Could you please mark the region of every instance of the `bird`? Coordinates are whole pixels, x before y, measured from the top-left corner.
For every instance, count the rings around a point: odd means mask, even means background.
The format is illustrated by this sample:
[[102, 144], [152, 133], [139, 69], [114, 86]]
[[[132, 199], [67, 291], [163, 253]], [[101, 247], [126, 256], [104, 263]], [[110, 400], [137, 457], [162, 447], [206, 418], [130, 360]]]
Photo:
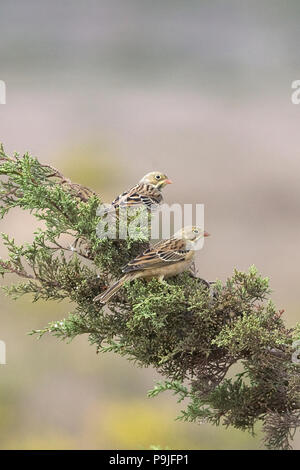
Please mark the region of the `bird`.
[[136, 207], [145, 207], [149, 210], [154, 209], [160, 205], [163, 201], [162, 190], [165, 186], [173, 182], [164, 174], [158, 171], [153, 171], [146, 174], [135, 186], [119, 195], [111, 204], [109, 208], [105, 209], [105, 213], [113, 211], [118, 211], [119, 208]]
[[193, 262], [194, 257], [197, 247], [197, 243], [201, 238], [211, 235], [198, 226], [188, 226], [181, 229], [177, 232], [169, 239], [160, 241], [151, 248], [146, 249], [143, 253], [139, 255], [127, 264], [121, 271], [125, 274], [118, 281], [108, 288], [105, 292], [100, 294], [94, 298], [94, 303], [99, 301], [105, 305], [116, 293], [122, 287], [125, 282], [140, 278], [150, 279], [154, 277], [161, 281], [165, 278], [171, 277], [181, 273], [189, 268]]

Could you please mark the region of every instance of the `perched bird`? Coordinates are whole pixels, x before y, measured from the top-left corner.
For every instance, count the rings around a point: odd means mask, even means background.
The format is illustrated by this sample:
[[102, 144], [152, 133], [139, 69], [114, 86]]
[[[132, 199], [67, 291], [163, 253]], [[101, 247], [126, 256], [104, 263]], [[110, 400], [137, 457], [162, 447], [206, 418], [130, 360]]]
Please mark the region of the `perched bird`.
[[107, 210], [109, 213], [112, 209], [117, 210], [121, 207], [135, 207], [144, 206], [148, 209], [154, 208], [163, 202], [163, 197], [161, 191], [167, 185], [172, 183], [165, 174], [155, 171], [147, 174], [140, 180], [141, 181], [129, 190], [124, 192], [115, 199], [112, 203], [113, 207]]
[[188, 269], [192, 263], [195, 253], [197, 243], [201, 238], [209, 236], [207, 232], [198, 227], [193, 226], [191, 227], [186, 227], [180, 230], [170, 239], [161, 241], [145, 251], [130, 262], [123, 268], [124, 276], [103, 293], [94, 298], [94, 302], [100, 301], [103, 304], [109, 301], [112, 296], [119, 290], [126, 281], [130, 281], [139, 278], [151, 278], [156, 277], [161, 281], [165, 278], [173, 276], [182, 272]]

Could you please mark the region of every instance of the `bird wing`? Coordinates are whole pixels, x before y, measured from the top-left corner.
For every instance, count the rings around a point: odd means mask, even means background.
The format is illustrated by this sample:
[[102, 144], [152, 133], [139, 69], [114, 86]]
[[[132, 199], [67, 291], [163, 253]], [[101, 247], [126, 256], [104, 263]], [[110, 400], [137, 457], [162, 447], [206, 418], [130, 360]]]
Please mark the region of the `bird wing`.
[[173, 239], [169, 240], [160, 242], [153, 247], [148, 249], [142, 254], [138, 256], [127, 264], [123, 269], [123, 272], [126, 273], [134, 271], [152, 269], [161, 267], [184, 261], [189, 250], [186, 250], [186, 245], [184, 240], [178, 239]]
[[152, 185], [139, 183], [128, 191], [126, 191], [116, 198], [112, 203], [114, 208], [123, 207], [130, 207], [144, 204], [148, 208], [158, 205], [162, 202], [162, 195], [160, 191]]

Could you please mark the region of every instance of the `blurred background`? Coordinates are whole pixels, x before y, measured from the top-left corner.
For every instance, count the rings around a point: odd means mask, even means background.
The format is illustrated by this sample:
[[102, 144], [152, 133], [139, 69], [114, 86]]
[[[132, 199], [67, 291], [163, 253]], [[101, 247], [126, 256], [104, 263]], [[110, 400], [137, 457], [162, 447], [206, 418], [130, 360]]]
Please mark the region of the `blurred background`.
[[[77, 0], [58, 2], [30, 0], [0, 1], [0, 77], [7, 85], [7, 105], [0, 105], [0, 138], [7, 151], [30, 152], [41, 160], [57, 167], [76, 182], [91, 186], [107, 201], [135, 183], [149, 170], [165, 171], [175, 183], [165, 190], [165, 202], [205, 203], [205, 228], [212, 234], [197, 257], [198, 274], [207, 279], [226, 279], [236, 267], [243, 271], [254, 263], [261, 273], [270, 277], [274, 300], [278, 308], [285, 309], [284, 319], [290, 327], [299, 319], [300, 211], [299, 107], [291, 102], [291, 82], [299, 78], [300, 3], [296, 0], [209, 1]], [[58, 305], [52, 302], [32, 304], [29, 297], [14, 303], [0, 295], [0, 338], [7, 344], [7, 365], [0, 365], [0, 449], [105, 449], [141, 449], [156, 446], [173, 449], [255, 449], [260, 447], [260, 428], [255, 437], [232, 429], [227, 430], [206, 425], [186, 424], [174, 420], [181, 408], [170, 394], [147, 400], [146, 393], [160, 377], [152, 369], [140, 369], [115, 355], [97, 356], [84, 336], [68, 344], [46, 337], [39, 342], [26, 332], [45, 326], [51, 320], [62, 318], [73, 308], [66, 302]], [[0, 223], [0, 230], [15, 236], [17, 241], [31, 240], [36, 220], [16, 210]], [[295, 448], [300, 448], [300, 435], [295, 437]], [[5, 251], [1, 245], [0, 255], [5, 258]]]

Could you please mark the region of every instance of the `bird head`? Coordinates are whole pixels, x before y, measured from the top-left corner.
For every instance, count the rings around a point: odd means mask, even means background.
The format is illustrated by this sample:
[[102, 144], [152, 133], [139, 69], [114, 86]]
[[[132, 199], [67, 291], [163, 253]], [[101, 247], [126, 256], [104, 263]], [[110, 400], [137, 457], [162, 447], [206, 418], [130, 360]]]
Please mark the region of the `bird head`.
[[163, 189], [166, 185], [173, 183], [172, 182], [166, 175], [160, 172], [156, 171], [146, 174], [140, 181], [140, 183], [144, 183], [153, 185], [154, 186], [159, 190]]
[[[175, 233], [174, 238], [177, 238], [182, 239], [186, 241], [187, 249], [197, 249], [197, 245], [196, 244], [205, 237], [208, 237], [210, 234], [200, 227], [196, 226], [186, 226]], [[200, 242], [198, 245], [200, 248], [202, 245]]]

